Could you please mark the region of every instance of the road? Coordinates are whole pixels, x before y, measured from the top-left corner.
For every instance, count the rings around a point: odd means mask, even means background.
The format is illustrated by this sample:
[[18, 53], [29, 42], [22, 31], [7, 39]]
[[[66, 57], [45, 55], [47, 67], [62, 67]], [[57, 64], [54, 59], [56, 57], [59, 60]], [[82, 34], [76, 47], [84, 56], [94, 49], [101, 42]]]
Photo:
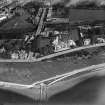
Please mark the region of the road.
[[92, 104], [97, 105], [104, 105], [105, 103], [105, 98], [104, 100], [105, 94], [105, 78], [104, 76], [102, 77], [95, 77], [87, 80], [74, 87], [73, 88], [68, 90], [68, 91], [63, 92], [53, 97], [48, 101], [46, 102], [41, 102], [43, 103], [34, 101], [33, 100], [23, 96], [13, 93], [6, 91], [0, 90], [0, 105], [94, 105]]

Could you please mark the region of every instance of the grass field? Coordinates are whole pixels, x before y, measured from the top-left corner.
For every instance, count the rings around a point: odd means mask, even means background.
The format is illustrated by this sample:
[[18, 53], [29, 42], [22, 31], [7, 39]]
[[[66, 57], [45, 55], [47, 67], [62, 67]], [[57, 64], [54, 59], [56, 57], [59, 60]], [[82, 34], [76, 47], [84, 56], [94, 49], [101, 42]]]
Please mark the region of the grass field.
[[83, 58], [79, 57], [78, 58], [74, 56], [74, 57], [59, 58], [51, 60], [46, 61], [29, 63], [24, 62], [20, 63], [19, 62], [17, 63], [9, 63], [1, 62], [0, 65], [0, 81], [10, 82], [22, 84], [29, 84], [27, 85], [34, 83], [34, 82], [49, 78], [54, 76], [58, 75], [72, 71], [76, 69], [80, 69], [88, 66], [100, 64], [105, 62], [105, 56], [104, 51], [101, 51], [101, 52], [95, 55], [96, 54], [94, 54], [87, 58], [81, 57]]

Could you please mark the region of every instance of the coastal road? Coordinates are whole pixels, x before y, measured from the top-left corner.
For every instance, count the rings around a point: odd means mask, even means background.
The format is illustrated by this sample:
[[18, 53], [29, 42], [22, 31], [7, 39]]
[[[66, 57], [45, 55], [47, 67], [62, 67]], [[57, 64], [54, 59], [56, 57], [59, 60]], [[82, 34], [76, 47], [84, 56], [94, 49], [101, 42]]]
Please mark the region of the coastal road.
[[12, 83], [4, 82], [0, 82], [0, 88], [4, 90], [7, 90], [15, 92], [31, 98], [38, 101], [40, 100], [43, 101], [43, 100], [45, 101], [47, 100], [53, 96], [59, 93], [63, 93], [62, 92], [69, 89], [73, 87], [79, 83], [89, 78], [96, 76], [101, 76], [105, 75], [105, 63], [102, 64], [90, 66], [89, 67], [77, 70], [75, 70], [71, 72], [56, 76], [56, 77], [51, 78], [37, 82], [36, 82], [31, 85], [21, 85]]
[[23, 96], [18, 94], [14, 93], [8, 91], [0, 90], [0, 105], [104, 105], [105, 103], [105, 90], [104, 92], [105, 88], [105, 76], [101, 77], [94, 77], [85, 81], [70, 89], [54, 96], [49, 100], [46, 102], [38, 102]]

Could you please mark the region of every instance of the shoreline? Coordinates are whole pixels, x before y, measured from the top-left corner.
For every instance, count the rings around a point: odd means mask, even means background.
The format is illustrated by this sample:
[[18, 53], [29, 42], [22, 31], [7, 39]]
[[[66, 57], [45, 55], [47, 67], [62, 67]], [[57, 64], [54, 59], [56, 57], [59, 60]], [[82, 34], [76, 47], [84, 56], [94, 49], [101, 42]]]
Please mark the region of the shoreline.
[[[33, 99], [36, 100], [44, 101], [48, 99], [54, 95], [58, 93], [62, 92], [72, 87], [85, 80], [94, 76], [101, 76], [105, 75], [105, 69], [104, 71], [105, 66], [105, 62], [104, 64], [100, 64], [96, 66], [95, 65], [85, 68], [71, 72], [51, 78], [48, 80], [41, 81], [34, 83], [31, 85], [23, 85], [11, 83], [5, 82], [0, 82], [0, 88], [4, 90], [7, 90], [15, 92], [28, 97]], [[57, 81], [54, 83], [53, 79], [59, 81]], [[90, 71], [88, 74], [87, 71]], [[80, 72], [80, 74], [78, 75], [77, 74]], [[74, 76], [73, 78], [70, 77]], [[76, 78], [75, 75], [76, 75], [77, 75]], [[69, 77], [71, 78], [68, 78]], [[69, 79], [66, 79], [67, 78]], [[47, 83], [49, 84], [46, 84]]]

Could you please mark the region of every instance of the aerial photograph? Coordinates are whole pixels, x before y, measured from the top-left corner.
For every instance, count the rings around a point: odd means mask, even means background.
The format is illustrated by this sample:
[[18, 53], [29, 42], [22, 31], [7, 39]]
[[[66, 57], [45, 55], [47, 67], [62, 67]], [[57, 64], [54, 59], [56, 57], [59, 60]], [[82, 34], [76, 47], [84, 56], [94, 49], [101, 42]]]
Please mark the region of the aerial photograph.
[[0, 0], [0, 105], [105, 105], [105, 0]]

